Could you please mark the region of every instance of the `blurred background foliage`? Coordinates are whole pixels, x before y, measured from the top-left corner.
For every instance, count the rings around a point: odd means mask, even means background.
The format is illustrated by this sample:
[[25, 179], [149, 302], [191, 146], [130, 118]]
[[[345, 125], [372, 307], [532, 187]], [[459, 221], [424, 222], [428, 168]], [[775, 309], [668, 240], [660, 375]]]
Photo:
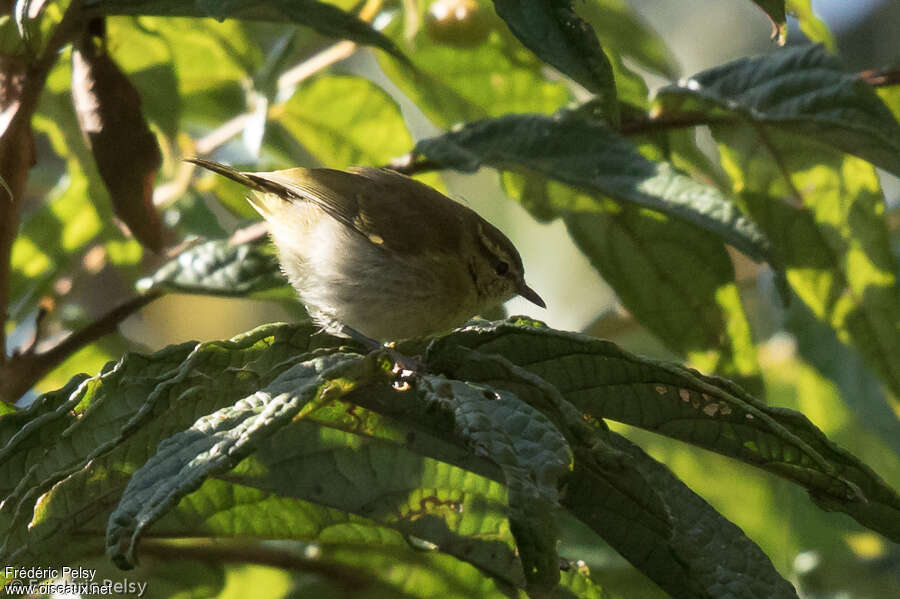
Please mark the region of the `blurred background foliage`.
[[[415, 64], [415, 71], [387, 52], [284, 23], [167, 17], [164, 2], [158, 16], [113, 16], [106, 19], [105, 43], [109, 55], [138, 91], [141, 109], [162, 151], [151, 200], [163, 223], [160, 252], [147, 251], [127, 230], [83, 138], [72, 103], [72, 47], [66, 47], [52, 69], [33, 120], [37, 161], [29, 176], [19, 232], [12, 249], [7, 347], [23, 346], [40, 331], [41, 344], [52, 344], [133, 296], [136, 284], [166, 261], [167, 251], [186, 240], [225, 237], [254, 219], [240, 189], [219, 177], [198, 176], [180, 159], [198, 154], [261, 171], [302, 166], [386, 165], [409, 152], [416, 142], [449, 129], [457, 122], [510, 113], [551, 114], [592, 94], [547, 66], [521, 44], [497, 16], [490, 3], [471, 0], [334, 1], [372, 24]], [[723, 372], [756, 386], [769, 404], [799, 410], [828, 435], [874, 469], [892, 486], [900, 488], [900, 405], [858, 352], [796, 300], [786, 308], [779, 299], [772, 270], [733, 251], [720, 256], [712, 249], [703, 268], [735, 269], [736, 287], [720, 303], [744, 311], [748, 325], [726, 326], [733, 364]], [[760, 544], [780, 573], [809, 598], [881, 598], [895, 596], [900, 585], [900, 548], [842, 515], [821, 511], [794, 485], [737, 462], [650, 433], [616, 425]], [[721, 366], [718, 350], [694, 351], [691, 342], [680, 346], [641, 323], [666, 316], [691, 323], [695, 309], [672, 292], [664, 308], [653, 301], [630, 313], [618, 300], [643, 280], [629, 271], [605, 281], [572, 238], [599, 233], [554, 214], [545, 219], [529, 200], [529, 182], [485, 167], [476, 173], [423, 173], [418, 177], [470, 205], [511, 237], [523, 255], [531, 283], [547, 301], [548, 311], [537, 313], [522, 298], [508, 302], [508, 313], [527, 312], [555, 328], [582, 331], [646, 356], [680, 360], [707, 372]], [[575, 7], [594, 28], [612, 66], [619, 101], [638, 111], [649, 109], [652, 91], [686, 76], [743, 56], [776, 52], [771, 23], [759, 6], [747, 1], [590, 0]], [[75, 373], [93, 373], [128, 350], [151, 351], [190, 339], [224, 339], [262, 323], [303, 318], [303, 310], [287, 292], [256, 300], [168, 293], [123, 321], [118, 331], [81, 348], [44, 376], [18, 404], [25, 405], [38, 393], [62, 387]], [[821, 42], [840, 56], [848, 72], [899, 64], [900, 4], [889, 0], [788, 2], [787, 46]], [[284, 596], [343, 596], [314, 573], [300, 576], [261, 566], [227, 565], [191, 596]], [[613, 551], [578, 542], [580, 526], [572, 522], [562, 556], [583, 560], [604, 587], [629, 598], [665, 595]], [[739, 168], [722, 169], [709, 129], [700, 126], [667, 139], [697, 153], [677, 166], [696, 169], [705, 155], [711, 167], [700, 175], [730, 191]], [[880, 201], [879, 182], [884, 192], [884, 214], [895, 258], [900, 252], [900, 184], [895, 176], [879, 169], [872, 194]], [[603, 235], [617, 235], [616, 223], [647, 217], [646, 209], [612, 208], [628, 212], [596, 226]], [[46, 42], [55, 14], [52, 5], [28, 40], [35, 48]], [[894, 116], [900, 114], [900, 85], [877, 89]], [[647, 157], [663, 158], [657, 139], [633, 137]], [[665, 216], [658, 233], [676, 238], [685, 232]], [[717, 290], [728, 282], [688, 281]], [[558, 199], [570, 189], [543, 190]], [[683, 340], [697, 325], [673, 334]]]

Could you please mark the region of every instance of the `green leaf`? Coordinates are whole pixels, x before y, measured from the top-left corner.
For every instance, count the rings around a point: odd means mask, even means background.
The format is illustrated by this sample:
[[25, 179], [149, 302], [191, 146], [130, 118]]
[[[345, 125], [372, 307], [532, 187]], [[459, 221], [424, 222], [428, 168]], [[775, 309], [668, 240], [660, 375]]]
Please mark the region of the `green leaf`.
[[171, 19], [155, 17], [108, 18], [108, 37], [112, 41], [110, 50], [125, 70], [130, 73], [141, 92], [148, 116], [157, 122], [163, 131], [169, 134], [173, 117], [209, 126], [218, 126], [240, 111], [246, 110], [245, 91], [241, 86], [248, 74], [254, 72], [262, 61], [261, 51], [248, 39], [244, 23], [233, 19], [221, 23], [206, 19]]
[[735, 182], [735, 190], [749, 211], [767, 232], [786, 266], [788, 282], [818, 318], [831, 326], [842, 341], [851, 341], [892, 391], [900, 394], [900, 363], [896, 360], [900, 347], [900, 288], [897, 279], [897, 265], [892, 254], [884, 219], [884, 201], [875, 169], [862, 160], [842, 154], [825, 145], [779, 131], [766, 131], [763, 145], [759, 141], [759, 129], [715, 126], [712, 131], [719, 142], [723, 164]]
[[181, 113], [181, 97], [178, 91], [178, 83], [177, 78], [170, 64], [157, 64], [128, 74], [130, 80], [140, 93], [142, 110], [149, 120], [157, 125], [164, 134], [173, 140], [178, 135]]
[[892, 410], [881, 383], [856, 350], [839, 340], [834, 330], [822, 321], [817, 319], [807, 307], [800, 302], [794, 302], [787, 313], [785, 327], [796, 338], [798, 353], [821, 374], [831, 380], [840, 392], [842, 399], [867, 429], [876, 432], [884, 443], [900, 457], [900, 423]]
[[827, 439], [804, 415], [791, 410], [769, 407], [726, 380], [703, 375], [674, 364], [640, 358], [623, 351], [611, 343], [523, 324], [495, 324], [469, 327], [441, 339], [430, 351], [438, 353], [445, 344], [460, 344], [488, 354], [500, 354], [557, 387], [564, 397], [580, 410], [597, 418], [609, 418], [703, 447], [760, 467], [805, 487], [816, 503], [829, 511], [840, 510], [891, 539], [900, 539], [900, 496], [862, 462]]
[[577, 15], [572, 6], [572, 1], [561, 2], [548, 0], [537, 0], [526, 2], [515, 0], [494, 0], [496, 11], [522, 43], [540, 58], [582, 85], [588, 90], [601, 98], [608, 115], [617, 121], [616, 100], [616, 89], [611, 65], [603, 51], [591, 26]]
[[135, 545], [145, 529], [177, 503], [179, 499], [199, 487], [209, 476], [227, 471], [257, 448], [260, 442], [292, 420], [307, 403], [318, 397], [343, 393], [352, 389], [352, 385], [331, 384], [331, 380], [359, 374], [360, 356], [336, 353], [312, 359], [292, 366], [269, 384], [230, 407], [222, 409], [198, 420], [192, 427], [167, 439], [158, 446], [156, 454], [133, 475], [109, 521], [107, 532], [107, 552], [113, 562], [126, 570], [135, 564]]
[[407, 151], [412, 141], [396, 102], [386, 93], [365, 79], [351, 76], [330, 76], [318, 78], [299, 88], [273, 119], [316, 158], [330, 168], [344, 168], [354, 165], [382, 165]]
[[671, 518], [671, 537], [654, 538], [654, 534], [626, 519], [617, 521], [604, 515], [604, 509], [598, 509], [598, 503], [614, 503], [617, 498], [605, 495], [597, 485], [587, 484], [589, 477], [574, 476], [568, 490], [566, 507], [594, 528], [619, 552], [673, 597], [690, 597], [714, 599], [723, 596], [723, 589], [734, 589], [735, 596], [795, 599], [797, 594], [792, 585], [779, 574], [763, 551], [736, 526], [722, 516], [705, 501], [693, 492], [664, 466], [651, 458], [638, 447], [620, 435], [608, 431], [604, 436], [605, 442], [626, 454], [625, 461], [664, 498]]
[[[676, 216], [714, 233], [757, 261], [770, 259], [767, 241], [754, 223], [740, 213], [734, 205], [713, 188], [696, 182], [678, 173], [669, 164], [648, 161], [627, 141], [599, 122], [573, 113], [563, 113], [553, 118], [536, 115], [514, 115], [474, 122], [439, 137], [421, 140], [414, 150], [443, 167], [475, 172], [481, 165], [515, 171], [524, 170], [540, 174], [593, 194], [605, 195], [620, 201], [631, 202]], [[589, 206], [578, 209], [590, 210]]]
[[756, 353], [734, 280], [734, 268], [721, 240], [680, 220], [636, 206], [587, 197], [572, 189], [537, 176], [523, 176], [508, 172], [503, 175], [507, 191], [519, 199], [532, 214], [547, 220], [560, 212], [573, 240], [602, 276], [615, 290], [620, 301], [639, 322], [659, 338], [675, 353], [688, 357], [698, 369], [737, 378], [757, 376]]
[[[567, 471], [570, 457], [565, 441], [545, 417], [510, 394], [437, 377], [421, 378], [420, 422], [433, 426], [448, 420], [458, 446], [483, 453], [488, 461], [445, 446], [437, 437], [415, 435], [357, 407], [341, 406], [338, 398], [375, 381], [389, 381], [358, 354], [313, 352], [312, 340], [327, 347], [342, 341], [322, 335], [310, 339], [311, 326], [268, 326], [230, 341], [174, 346], [150, 356], [128, 355], [95, 378], [77, 378], [64, 390], [41, 397], [26, 414], [13, 414], [0, 420], [3, 457], [0, 478], [8, 487], [0, 512], [1, 529], [11, 532], [1, 552], [16, 564], [50, 552], [63, 560], [97, 548], [98, 528], [126, 487], [118, 512], [110, 517], [110, 550], [122, 564], [141, 530], [162, 516], [156, 535], [194, 536], [227, 534], [245, 536], [315, 538], [316, 533], [304, 524], [295, 533], [285, 529], [287, 498], [296, 497], [342, 510], [353, 511], [425, 540], [520, 587], [524, 579], [511, 541], [513, 532], [524, 565], [533, 564], [533, 585], [549, 587], [558, 575], [553, 512], [558, 477]], [[216, 519], [210, 508], [222, 509], [233, 491], [253, 488], [258, 497], [278, 496], [268, 505], [282, 516], [260, 519], [262, 505], [250, 509], [247, 492], [230, 509], [247, 514], [247, 520]], [[497, 464], [510, 489], [416, 453], [423, 451], [466, 462]], [[320, 478], [299, 474], [334, 468], [358, 489], [319, 484]], [[53, 547], [55, 538], [81, 531], [78, 544]], [[209, 476], [222, 480], [214, 494], [194, 496], [193, 490], [215, 484]], [[323, 507], [305, 508], [297, 504], [297, 518]], [[394, 406], [399, 393], [382, 384]], [[209, 414], [194, 423], [195, 414]], [[320, 400], [304, 408], [313, 396]], [[294, 468], [299, 475], [285, 477]]]
[[[278, 459], [277, 477], [271, 467], [247, 467], [250, 476], [229, 475], [229, 480], [310, 500], [378, 520], [404, 532], [422, 538], [514, 584], [522, 585], [521, 566], [530, 584], [550, 588], [559, 576], [555, 551], [556, 535], [555, 516], [557, 478], [567, 472], [571, 456], [564, 438], [544, 415], [509, 393], [424, 374], [416, 380], [417, 397], [390, 392], [381, 403], [370, 404], [373, 398], [360, 399], [366, 404], [394, 415], [401, 412], [403, 423], [426, 424], [425, 429], [396, 434], [390, 421], [354, 409], [352, 418], [345, 418], [345, 408], [328, 412], [310, 411], [304, 418], [400, 442], [406, 448], [471, 467], [473, 453], [500, 467], [491, 475], [507, 483], [509, 528], [498, 520], [497, 502], [503, 498], [482, 478], [445, 469], [449, 467], [404, 454], [406, 450], [378, 445], [362, 439], [349, 439], [332, 430], [327, 450], [320, 440], [327, 435], [310, 431], [296, 434], [308, 441], [284, 440], [272, 450], [260, 449], [253, 459]], [[327, 488], [307, 472], [331, 470], [336, 462], [346, 481], [336, 480]], [[451, 439], [466, 451], [461, 455], [442, 448], [438, 438]], [[515, 539], [522, 566], [515, 565], [511, 545], [505, 548], [499, 541], [511, 542], [510, 530]], [[284, 477], [293, 467], [287, 460], [293, 456], [310, 455], [297, 463], [296, 475]], [[417, 521], [425, 515], [442, 516], [443, 523]], [[396, 503], [400, 492], [410, 493], [410, 504]], [[466, 518], [471, 511], [477, 521]], [[430, 437], [445, 429], [438, 437]]]
[[186, 2], [179, 0], [86, 0], [84, 8], [94, 14], [111, 15], [152, 15], [168, 17], [212, 17], [220, 20], [228, 18], [265, 21], [279, 23], [290, 22], [310, 27], [319, 33], [329, 37], [349, 39], [361, 44], [379, 47], [404, 62], [409, 62], [394, 43], [359, 18], [332, 5], [314, 0], [267, 0], [263, 1], [235, 0], [225, 3], [203, 2]]
[[900, 85], [889, 85], [891, 86], [878, 87], [876, 91], [879, 97], [885, 104], [899, 122], [900, 120]]
[[712, 124], [742, 124], [759, 128], [760, 135], [771, 132], [798, 135], [861, 157], [900, 176], [900, 125], [870, 86], [856, 76], [845, 72], [840, 61], [826, 52], [820, 44], [784, 49], [767, 56], [741, 59], [698, 73], [683, 84], [664, 87], [658, 92], [654, 112], [660, 118], [701, 115]]
[[[522, 585], [524, 581], [507, 519], [507, 493], [503, 486], [486, 478], [422, 455], [407, 443], [402, 430], [392, 421], [349, 404], [329, 402], [330, 406], [314, 407], [302, 417], [259, 443], [256, 452], [226, 474], [217, 476], [233, 484], [261, 490], [264, 497], [304, 500], [303, 508], [295, 515], [277, 519], [284, 524], [267, 527], [248, 517], [255, 524], [242, 528], [224, 521], [220, 528], [210, 527], [206, 498], [189, 496], [189, 519], [181, 505], [173, 512], [168, 527], [164, 518], [152, 533], [176, 536], [188, 533], [220, 534], [276, 538], [321, 539], [325, 527], [339, 523], [338, 510], [348, 513], [347, 522], [385, 526], [440, 547], [441, 551], [478, 565], [486, 572], [510, 584]], [[234, 511], [261, 510], [261, 505], [250, 506], [246, 501], [229, 508]], [[303, 523], [319, 510], [323, 515], [321, 525]], [[371, 426], [388, 428], [387, 434]], [[329, 542], [340, 540], [332, 533]], [[354, 431], [341, 430], [350, 425]], [[289, 528], [282, 528], [292, 518]], [[197, 528], [185, 529], [193, 523]]]
[[528, 583], [539, 589], [551, 589], [559, 580], [558, 560], [555, 549], [557, 538], [554, 510], [558, 500], [557, 491], [558, 479], [569, 470], [572, 457], [565, 439], [547, 418], [511, 394], [439, 377], [423, 376], [416, 382], [424, 400], [453, 415], [457, 434], [464, 439], [470, 451], [487, 457], [501, 468], [509, 491], [510, 527], [515, 537]]
[[831, 52], [836, 54], [838, 50], [836, 43], [832, 34], [827, 25], [813, 12], [811, 0], [787, 0], [786, 5], [789, 14], [797, 19], [799, 23], [800, 29], [809, 40], [813, 42], [822, 43]]
[[686, 357], [700, 370], [734, 378], [758, 375], [755, 347], [734, 279], [734, 267], [721, 240], [678, 220], [630, 205], [622, 205], [594, 214], [573, 214], [565, 217], [566, 226], [573, 239], [615, 291], [627, 310], [675, 352]]
[[[625, 0], [594, 0], [590, 2], [575, 4], [575, 9], [592, 27], [607, 52], [611, 50], [632, 60], [640, 66], [673, 80], [678, 77], [679, 68], [675, 59], [665, 42]], [[621, 81], [616, 76], [617, 88], [621, 89]]]
[[[133, 472], [152, 455], [159, 441], [191, 426], [199, 414], [209, 414], [256, 391], [315, 348], [332, 347], [341, 342], [325, 335], [310, 336], [317, 330], [311, 325], [269, 325], [230, 340], [172, 346], [150, 356], [127, 354], [117, 363], [109, 363], [96, 378], [76, 377], [64, 389], [38, 398], [28, 410], [0, 418], [0, 489], [4, 489], [0, 512], [0, 528], [6, 536], [0, 552], [6, 562], [26, 563], [40, 556], [57, 555], [61, 560], [81, 558], [87, 544], [93, 553], [101, 549], [105, 521]], [[79, 543], [59, 544], [58, 537], [86, 528], [97, 531], [95, 536], [85, 535]], [[38, 512], [35, 503], [41, 497]]]
[[[430, 364], [451, 376], [509, 390], [552, 419], [574, 447], [575, 463], [573, 472], [565, 478], [562, 504], [650, 578], [674, 596], [699, 597], [717, 597], [722, 587], [753, 589], [752, 596], [795, 597], [793, 590], [778, 574], [765, 554], [737, 528], [694, 494], [666, 469], [624, 438], [607, 430], [600, 419], [587, 425], [584, 415], [565, 400], [558, 390], [526, 369], [517, 366], [499, 356], [466, 349], [442, 340], [431, 347], [428, 356]], [[711, 544], [727, 548], [728, 555], [717, 553], [716, 564], [730, 564], [710, 571], [706, 549]]]
[[173, 292], [242, 297], [268, 297], [274, 295], [279, 298], [289, 291], [279, 269], [276, 257], [265, 245], [247, 243], [235, 245], [223, 239], [205, 242], [181, 253], [178, 257], [165, 264], [152, 275], [138, 281], [137, 288], [144, 293], [154, 290], [161, 290]]
[[[228, 236], [228, 232], [220, 224], [216, 214], [211, 210], [209, 205], [200, 194], [189, 191], [178, 199], [166, 212], [165, 216], [168, 226], [177, 227], [183, 238], [199, 237], [209, 239], [220, 239]], [[242, 197], [241, 201], [246, 202]]]
[[900, 286], [883, 217], [884, 203], [876, 172], [871, 165], [842, 153], [849, 152], [899, 173], [900, 165], [900, 126], [868, 85], [839, 71], [839, 65], [818, 46], [786, 50], [770, 57], [739, 61], [702, 73], [690, 87], [663, 89], [658, 100], [661, 113], [670, 117], [699, 111], [710, 118], [724, 166], [733, 181], [733, 189], [745, 209], [766, 232], [785, 267], [792, 287], [818, 318], [832, 326], [842, 340], [851, 340], [895, 394], [900, 393], [900, 365], [895, 358], [900, 350]]
[[[499, 23], [484, 42], [473, 48], [461, 48], [440, 43], [432, 39], [426, 31], [420, 31], [411, 39], [407, 39], [399, 18], [394, 18], [384, 31], [399, 44], [403, 44], [415, 58], [416, 69], [409, 69], [384, 56], [379, 56], [378, 64], [394, 84], [437, 126], [446, 128], [455, 123], [513, 112], [551, 113], [571, 99], [572, 95], [563, 82], [548, 80], [541, 62]], [[481, 0], [478, 11], [490, 11], [486, 0]], [[413, 15], [403, 13], [408, 20]], [[425, 9], [425, 3], [419, 3], [421, 8]], [[423, 17], [416, 12], [415, 18]]]

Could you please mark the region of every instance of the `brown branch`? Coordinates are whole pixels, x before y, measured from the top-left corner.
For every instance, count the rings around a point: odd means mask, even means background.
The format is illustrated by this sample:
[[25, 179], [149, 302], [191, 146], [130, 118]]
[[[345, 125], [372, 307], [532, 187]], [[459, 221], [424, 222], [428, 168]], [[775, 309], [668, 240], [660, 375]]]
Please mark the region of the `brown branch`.
[[228, 563], [255, 564], [314, 573], [324, 576], [346, 591], [361, 591], [377, 583], [377, 579], [373, 579], [356, 569], [332, 563], [328, 563], [299, 555], [294, 551], [266, 547], [258, 544], [242, 544], [205, 542], [193, 545], [177, 544], [146, 538], [140, 543], [140, 555], [166, 561], [182, 561], [186, 560], [216, 564]]
[[384, 167], [395, 171], [402, 174], [410, 176], [417, 173], [439, 170], [446, 168], [436, 161], [422, 158], [418, 159], [413, 151], [403, 156], [393, 159], [389, 164]]
[[642, 135], [662, 131], [717, 124], [731, 124], [741, 122], [737, 117], [713, 116], [700, 112], [683, 113], [672, 116], [664, 116], [646, 119], [626, 121], [622, 122], [619, 133], [626, 136]]
[[35, 163], [34, 145], [30, 122], [50, 71], [57, 60], [60, 49], [69, 42], [81, 27], [81, 0], [73, 0], [63, 18], [50, 37], [42, 55], [29, 64], [26, 56], [0, 56], [0, 174], [10, 195], [0, 202], [0, 321], [0, 366], [8, 362], [5, 332], [5, 324], [9, 302], [9, 277], [11, 249], [18, 230], [20, 208], [28, 172]]
[[[645, 135], [650, 133], [705, 125], [738, 123], [740, 119], [736, 117], [713, 116], [703, 113], [698, 112], [681, 114], [674, 116], [666, 116], [646, 119], [626, 121], [621, 124], [619, 133], [625, 136]], [[445, 168], [439, 163], [429, 159], [417, 157], [413, 151], [403, 156], [394, 159], [385, 167], [406, 175], [411, 175]]]
[[134, 297], [119, 305], [79, 330], [74, 332], [46, 351], [38, 353], [31, 352], [14, 354], [4, 363], [0, 365], [0, 400], [10, 404], [14, 402], [37, 383], [44, 375], [81, 348], [117, 330], [119, 324], [133, 314], [162, 295], [162, 291], [152, 291], [146, 294]]
[[856, 75], [864, 82], [874, 87], [879, 87], [895, 85], [900, 85], [900, 68], [891, 68], [887, 69], [872, 69], [861, 71]]
[[[9, 280], [11, 251], [18, 229], [19, 215], [28, 172], [35, 162], [34, 144], [30, 123], [16, 117], [25, 109], [24, 99], [27, 76], [27, 67], [22, 60], [16, 57], [2, 56], [0, 60], [0, 175], [6, 188], [0, 199], [0, 315], [5, 324], [9, 299]], [[6, 349], [5, 326], [0, 326], [0, 365], [6, 361]]]

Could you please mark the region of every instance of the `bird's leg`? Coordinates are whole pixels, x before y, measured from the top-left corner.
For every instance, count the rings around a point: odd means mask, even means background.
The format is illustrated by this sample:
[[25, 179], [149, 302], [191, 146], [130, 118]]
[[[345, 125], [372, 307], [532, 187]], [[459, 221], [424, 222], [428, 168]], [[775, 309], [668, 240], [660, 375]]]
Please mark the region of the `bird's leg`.
[[384, 344], [363, 334], [356, 330], [344, 324], [339, 324], [340, 333], [360, 343], [372, 352], [379, 351], [386, 351], [394, 363], [393, 372], [401, 378], [405, 378], [411, 376], [424, 368], [420, 358], [407, 356], [395, 350], [392, 343]]
[[339, 333], [360, 343], [371, 351], [382, 349], [383, 345], [378, 341], [367, 336], [344, 324], [338, 324]]

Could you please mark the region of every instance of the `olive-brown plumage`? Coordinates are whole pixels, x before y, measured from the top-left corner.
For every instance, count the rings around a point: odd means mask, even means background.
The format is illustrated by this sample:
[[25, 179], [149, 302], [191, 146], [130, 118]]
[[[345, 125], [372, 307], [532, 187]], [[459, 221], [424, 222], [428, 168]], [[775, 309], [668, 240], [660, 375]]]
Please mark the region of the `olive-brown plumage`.
[[516, 249], [505, 235], [471, 210], [426, 185], [391, 170], [358, 167], [349, 171], [298, 168], [269, 172], [241, 172], [213, 161], [190, 159], [194, 163], [239, 182], [253, 191], [249, 201], [268, 222], [271, 236], [277, 248], [282, 269], [313, 317], [330, 331], [340, 332], [343, 325], [374, 339], [393, 340], [439, 332], [456, 326], [518, 294], [544, 308], [543, 300], [525, 284], [522, 261]]

